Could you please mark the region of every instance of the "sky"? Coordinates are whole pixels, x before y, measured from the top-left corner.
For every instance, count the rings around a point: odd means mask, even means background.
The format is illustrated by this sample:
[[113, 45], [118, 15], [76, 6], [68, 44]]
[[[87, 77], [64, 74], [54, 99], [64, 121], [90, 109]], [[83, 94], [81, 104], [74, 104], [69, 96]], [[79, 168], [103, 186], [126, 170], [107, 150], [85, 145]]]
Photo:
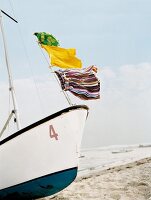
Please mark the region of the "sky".
[[[77, 51], [77, 56], [82, 60], [84, 68], [93, 64], [98, 65], [98, 76], [101, 82], [101, 99], [96, 101], [81, 101], [70, 95], [72, 102], [78, 104], [87, 104], [90, 108], [89, 116], [86, 125], [82, 143], [83, 148], [102, 146], [128, 144], [151, 143], [151, 127], [150, 123], [151, 115], [151, 55], [151, 21], [150, 23], [151, 15], [150, 11], [151, 5], [151, 0], [95, 0], [91, 1], [81, 0], [72, 1], [68, 0], [46, 0], [40, 1], [32, 0], [28, 1], [10, 0], [0, 0], [0, 8], [15, 18], [20, 23], [16, 24], [3, 15], [3, 21], [7, 42], [8, 50], [14, 82], [22, 126], [24, 127], [31, 123], [68, 106], [67, 102], [48, 67], [48, 60], [47, 55], [43, 55], [37, 44], [36, 38], [33, 35], [34, 32], [47, 32], [52, 34], [60, 41], [60, 45], [65, 48], [74, 47]], [[0, 122], [0, 128], [5, 120], [11, 105], [9, 98], [6, 69], [2, 43], [2, 39], [0, 37], [0, 54], [2, 55], [0, 61], [0, 69], [1, 73], [0, 80], [0, 97], [1, 101], [0, 106]]]

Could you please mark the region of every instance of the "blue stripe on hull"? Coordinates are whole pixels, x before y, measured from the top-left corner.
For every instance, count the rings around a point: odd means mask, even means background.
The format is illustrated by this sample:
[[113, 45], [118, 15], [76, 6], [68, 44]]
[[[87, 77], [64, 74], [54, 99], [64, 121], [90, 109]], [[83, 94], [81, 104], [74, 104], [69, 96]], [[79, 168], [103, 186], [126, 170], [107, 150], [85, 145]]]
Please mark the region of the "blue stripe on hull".
[[60, 191], [66, 187], [72, 182], [73, 182], [76, 177], [77, 173], [77, 168], [73, 168], [71, 169], [70, 169], [55, 173], [42, 177], [23, 183], [18, 185], [14, 186], [1, 190], [0, 191], [0, 200], [29, 200], [33, 199], [40, 198], [52, 195]]

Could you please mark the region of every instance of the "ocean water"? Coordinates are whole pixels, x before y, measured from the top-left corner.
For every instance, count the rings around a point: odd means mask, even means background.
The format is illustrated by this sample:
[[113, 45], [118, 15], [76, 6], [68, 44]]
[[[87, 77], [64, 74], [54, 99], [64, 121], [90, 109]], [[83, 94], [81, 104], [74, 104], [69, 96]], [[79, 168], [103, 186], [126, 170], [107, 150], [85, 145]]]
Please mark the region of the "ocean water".
[[88, 174], [94, 171], [101, 170], [111, 167], [128, 163], [141, 159], [149, 157], [151, 157], [151, 144], [142, 144], [138, 145], [134, 145], [128, 146], [130, 145], [120, 146], [113, 146], [97, 148], [83, 149], [82, 148], [79, 160], [79, 171], [78, 175], [81, 176], [87, 174]]

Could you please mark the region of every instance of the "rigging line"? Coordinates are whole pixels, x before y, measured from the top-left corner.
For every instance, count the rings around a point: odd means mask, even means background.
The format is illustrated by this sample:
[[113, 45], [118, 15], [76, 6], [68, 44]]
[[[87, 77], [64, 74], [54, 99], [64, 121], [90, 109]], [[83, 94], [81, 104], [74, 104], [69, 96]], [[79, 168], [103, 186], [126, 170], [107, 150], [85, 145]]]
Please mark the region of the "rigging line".
[[58, 83], [64, 95], [70, 106], [72, 106], [73, 105], [70, 99], [68, 94], [62, 89], [59, 81], [57, 77], [52, 68], [52, 65], [51, 67], [47, 59], [40, 46], [40, 45], [39, 43], [39, 47], [42, 53], [42, 54], [44, 57], [47, 63], [48, 64], [51, 71], [54, 75], [54, 76]]
[[[22, 43], [26, 58], [27, 58], [27, 63], [28, 67], [30, 70], [30, 71], [34, 85], [38, 99], [39, 99], [40, 108], [42, 113], [44, 114], [44, 112], [43, 105], [41, 100], [40, 95], [37, 84], [35, 80], [33, 71], [31, 66], [29, 57], [27, 51], [23, 37], [23, 36], [20, 25], [19, 24], [18, 22], [18, 28], [19, 34], [21, 38]], [[14, 7], [12, 2], [13, 1], [9, 0], [10, 6], [13, 12], [14, 17], [16, 18], [15, 12], [13, 7]]]
[[[9, 97], [8, 104], [9, 102], [8, 109], [8, 117], [10, 114], [11, 103], [11, 99], [10, 90], [9, 92]], [[8, 129], [9, 131], [9, 126], [10, 124], [8, 122]]]
[[18, 130], [20, 129], [20, 121], [18, 111], [15, 92], [13, 85], [15, 84], [13, 84], [13, 80], [11, 72], [11, 69], [8, 56], [7, 43], [6, 41], [4, 29], [2, 21], [2, 13], [0, 9], [0, 24], [2, 35], [4, 49], [5, 61], [7, 70], [9, 86], [12, 98], [13, 105], [15, 112], [16, 121], [16, 125]]
[[[63, 90], [62, 91], [63, 93], [70, 106], [73, 105], [70, 99], [68, 94]], [[50, 67], [51, 72], [53, 72], [52, 67], [50, 66], [48, 61], [43, 52], [41, 48], [40, 48], [43, 55], [46, 61]], [[12, 9], [14, 17], [16, 18], [15, 13], [13, 8], [13, 4], [11, 0], [9, 0], [10, 5]], [[55, 78], [57, 81], [60, 87], [61, 87], [60, 84], [60, 83], [55, 73], [54, 74]], [[35, 81], [34, 79], [35, 86], [38, 93], [39, 101], [40, 99], [40, 98], [37, 86]], [[26, 54], [26, 56], [28, 59], [29, 61], [28, 55], [27, 57], [27, 53], [24, 43], [24, 41], [23, 44]], [[20, 35], [22, 36], [20, 28], [20, 25], [19, 27]], [[31, 69], [32, 74], [33, 76], [33, 73]], [[22, 40], [23, 41], [23, 38]], [[40, 102], [41, 104], [41, 101]]]
[[16, 18], [14, 10], [12, 1], [10, 0], [9, 1], [9, 3], [13, 13], [14, 18]]

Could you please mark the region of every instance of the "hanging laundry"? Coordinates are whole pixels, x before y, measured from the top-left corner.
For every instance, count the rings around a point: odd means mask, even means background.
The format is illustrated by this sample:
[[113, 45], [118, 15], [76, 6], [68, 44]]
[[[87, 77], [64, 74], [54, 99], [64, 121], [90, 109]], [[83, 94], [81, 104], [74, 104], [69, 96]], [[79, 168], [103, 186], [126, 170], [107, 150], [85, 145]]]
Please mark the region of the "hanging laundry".
[[62, 68], [80, 68], [82, 67], [82, 63], [80, 59], [79, 59], [75, 56], [76, 54], [76, 50], [73, 48], [66, 49], [64, 48], [54, 46], [42, 45], [40, 46], [45, 49], [47, 52], [49, 56], [51, 61], [50, 61], [52, 66], [56, 66]]
[[55, 72], [59, 79], [61, 84], [62, 89], [65, 91], [69, 91], [73, 94], [81, 99], [86, 100], [99, 99], [100, 97], [100, 82], [96, 76], [97, 71], [97, 67], [93, 65], [87, 68], [85, 68], [81, 70], [59, 70], [55, 71]]
[[44, 45], [55, 46], [59, 46], [59, 43], [57, 39], [51, 34], [50, 34], [43, 32], [37, 32], [33, 34], [36, 36], [37, 36], [38, 40], [39, 43]]
[[59, 43], [57, 39], [52, 35], [44, 32], [41, 32], [37, 33], [37, 32], [33, 34], [38, 38], [38, 41], [41, 46], [41, 47], [45, 49], [49, 56], [51, 65], [53, 66], [57, 66], [57, 67], [70, 69], [71, 68], [82, 68], [82, 63], [80, 59], [76, 57], [76, 49], [72, 48], [67, 48], [69, 49], [58, 47]]

